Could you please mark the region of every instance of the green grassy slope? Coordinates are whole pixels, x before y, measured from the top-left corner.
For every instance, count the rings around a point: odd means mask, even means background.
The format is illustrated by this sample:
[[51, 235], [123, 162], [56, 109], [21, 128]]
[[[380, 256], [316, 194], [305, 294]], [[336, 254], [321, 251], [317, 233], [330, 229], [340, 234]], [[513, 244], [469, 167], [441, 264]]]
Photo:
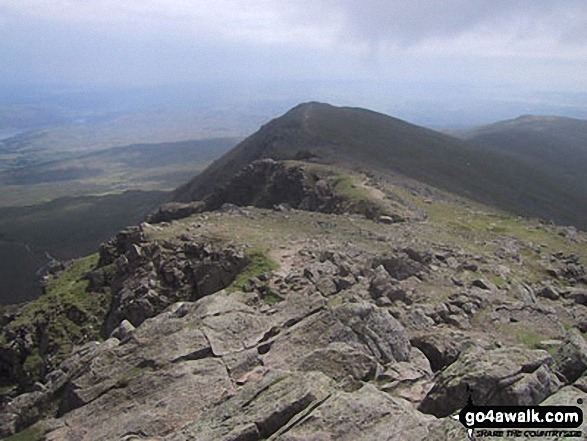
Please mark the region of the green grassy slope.
[[16, 303], [34, 298], [39, 295], [40, 289], [35, 283], [35, 271], [47, 261], [45, 252], [59, 259], [69, 259], [85, 255], [95, 251], [100, 243], [117, 232], [126, 225], [133, 225], [142, 221], [147, 213], [164, 201], [169, 195], [165, 192], [128, 191], [124, 193], [101, 196], [90, 196], [57, 199], [48, 203], [25, 207], [0, 208], [0, 286], [0, 304]]
[[201, 174], [175, 192], [174, 198], [179, 201], [199, 200], [216, 186], [224, 182], [240, 168], [253, 160], [268, 157], [280, 159], [312, 158], [316, 161], [355, 167], [382, 172], [395, 172], [485, 203], [520, 214], [540, 217], [587, 229], [587, 194], [574, 191], [564, 181], [543, 172], [541, 167], [519, 159], [516, 155], [478, 145], [371, 111], [355, 108], [340, 108], [318, 103], [308, 103], [297, 106], [281, 117], [270, 122], [214, 163]]
[[571, 191], [581, 191], [587, 195], [587, 175], [585, 171], [587, 167], [587, 120], [582, 120], [563, 117], [547, 116], [523, 116], [513, 120], [503, 121], [473, 129], [459, 134], [464, 138], [497, 152], [515, 155], [518, 160], [537, 168], [543, 173], [561, 182]]

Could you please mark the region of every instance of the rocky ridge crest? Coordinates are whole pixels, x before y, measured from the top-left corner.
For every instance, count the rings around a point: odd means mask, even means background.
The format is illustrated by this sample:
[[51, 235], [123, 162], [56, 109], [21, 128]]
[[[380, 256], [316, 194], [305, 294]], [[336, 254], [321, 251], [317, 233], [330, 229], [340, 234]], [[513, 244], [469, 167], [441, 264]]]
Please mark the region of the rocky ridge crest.
[[[23, 310], [3, 315], [0, 368], [17, 386], [3, 393], [0, 417], [0, 436], [23, 432], [48, 440], [179, 440], [466, 439], [466, 431], [449, 416], [466, 405], [471, 390], [475, 404], [567, 404], [586, 388], [587, 346], [582, 333], [587, 332], [587, 240], [584, 233], [493, 213], [432, 193], [421, 194], [392, 186], [386, 179], [348, 174], [344, 178], [347, 199], [337, 197], [338, 173], [315, 180], [307, 173], [313, 166], [262, 160], [243, 170], [233, 180], [201, 202], [207, 210], [169, 221], [129, 228], [101, 246], [90, 267], [73, 278], [71, 268], [48, 284], [85, 281], [80, 296], [95, 298], [102, 294], [110, 300], [96, 317], [80, 306], [74, 314], [70, 304], [37, 309], [33, 321], [22, 321]], [[69, 320], [88, 330], [92, 318], [95, 333], [69, 340], [70, 353], [53, 352], [51, 323]], [[390, 210], [373, 217], [350, 209], [360, 196], [366, 205]], [[32, 353], [40, 356], [42, 369], [35, 376], [24, 368]], [[390, 216], [402, 212], [402, 223]]]

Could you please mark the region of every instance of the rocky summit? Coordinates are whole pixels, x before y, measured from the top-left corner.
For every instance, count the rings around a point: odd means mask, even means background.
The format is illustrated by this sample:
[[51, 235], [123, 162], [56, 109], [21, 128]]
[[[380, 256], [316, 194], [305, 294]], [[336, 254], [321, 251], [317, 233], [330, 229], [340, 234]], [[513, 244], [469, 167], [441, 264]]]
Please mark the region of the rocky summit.
[[[188, 188], [198, 198], [170, 203], [153, 212], [148, 221], [120, 232], [90, 256], [58, 266], [45, 280], [43, 296], [31, 303], [6, 308], [1, 318], [0, 351], [1, 392], [0, 435], [13, 440], [240, 440], [467, 440], [467, 429], [452, 417], [467, 405], [573, 405], [587, 411], [583, 398], [587, 392], [587, 235], [577, 229], [508, 214], [391, 171], [320, 161], [301, 140], [287, 159], [263, 151], [213, 188], [193, 183]], [[224, 159], [212, 171], [219, 173]]]

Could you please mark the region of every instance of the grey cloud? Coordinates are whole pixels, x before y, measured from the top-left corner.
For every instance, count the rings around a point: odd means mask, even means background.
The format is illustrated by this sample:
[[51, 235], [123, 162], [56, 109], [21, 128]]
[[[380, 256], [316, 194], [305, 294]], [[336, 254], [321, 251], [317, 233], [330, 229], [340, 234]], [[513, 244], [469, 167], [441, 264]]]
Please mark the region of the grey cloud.
[[341, 19], [343, 24], [341, 38], [371, 43], [389, 42], [402, 46], [416, 45], [431, 39], [449, 39], [460, 36], [468, 32], [482, 31], [499, 33], [510, 32], [523, 39], [547, 34], [558, 41], [572, 41], [575, 45], [581, 37], [580, 44], [585, 44], [584, 38], [587, 34], [587, 4], [582, 0], [565, 0], [561, 1], [543, 0], [447, 0], [441, 1], [419, 0], [311, 0], [297, 10], [297, 20], [311, 20], [315, 23], [327, 23], [332, 17]]
[[[251, 0], [250, 9], [239, 16], [239, 0], [226, 0], [210, 4], [213, 19], [208, 22], [197, 15], [202, 7], [179, 14], [189, 1], [173, 3], [175, 10], [164, 12], [169, 3], [164, 0], [143, 0], [150, 6], [143, 11], [140, 0], [126, 0], [138, 13], [121, 18], [114, 13], [94, 21], [81, 20], [74, 14], [66, 21], [47, 15], [30, 17], [6, 6], [18, 0], [0, 1], [0, 82], [31, 81], [125, 83], [171, 83], [206, 80], [245, 79], [342, 79], [359, 78], [371, 81], [413, 79], [426, 83], [432, 80], [475, 81], [480, 83], [543, 84], [550, 88], [555, 84], [584, 91], [585, 62], [587, 26], [587, 2], [572, 0], [491, 0], [299, 0], [295, 2], [279, 2], [275, 0]], [[524, 46], [534, 50], [534, 60], [522, 59], [519, 49], [488, 58], [482, 45], [467, 47], [461, 52], [450, 50], [463, 35], [484, 35], [489, 46], [493, 36], [508, 34], [512, 41], [530, 41]], [[419, 53], [403, 49], [430, 43], [437, 43], [438, 50]], [[362, 50], [365, 45], [372, 49], [384, 44], [401, 48], [390, 53]], [[563, 60], [557, 55], [574, 50], [580, 55]], [[87, 0], [88, 4], [115, 4], [114, 0]], [[554, 42], [543, 54], [541, 44], [543, 40]], [[224, 16], [219, 12], [223, 5], [234, 6]]]

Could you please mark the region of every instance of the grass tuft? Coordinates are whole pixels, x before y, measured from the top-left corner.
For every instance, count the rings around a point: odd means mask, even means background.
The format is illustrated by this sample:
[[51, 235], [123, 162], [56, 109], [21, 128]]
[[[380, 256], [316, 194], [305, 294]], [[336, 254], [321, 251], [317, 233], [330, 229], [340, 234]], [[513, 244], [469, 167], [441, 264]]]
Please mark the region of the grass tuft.
[[[46, 367], [55, 367], [69, 355], [73, 347], [86, 341], [100, 339], [100, 328], [110, 305], [110, 294], [109, 290], [99, 293], [89, 291], [89, 282], [85, 275], [96, 268], [99, 257], [97, 253], [72, 262], [66, 270], [60, 276], [52, 278], [49, 282], [45, 294], [24, 306], [19, 315], [14, 321], [8, 324], [8, 328], [15, 329], [22, 327], [36, 329], [33, 333], [39, 341], [34, 341], [34, 349], [26, 358], [23, 367], [30, 381], [37, 381], [41, 379]], [[52, 366], [44, 366], [48, 361]]]
[[278, 269], [278, 264], [270, 258], [268, 257], [267, 253], [259, 249], [254, 249], [247, 252], [248, 257], [250, 258], [250, 262], [227, 289], [229, 292], [239, 291], [243, 289], [244, 284], [248, 282], [252, 278], [258, 277], [264, 274]]

